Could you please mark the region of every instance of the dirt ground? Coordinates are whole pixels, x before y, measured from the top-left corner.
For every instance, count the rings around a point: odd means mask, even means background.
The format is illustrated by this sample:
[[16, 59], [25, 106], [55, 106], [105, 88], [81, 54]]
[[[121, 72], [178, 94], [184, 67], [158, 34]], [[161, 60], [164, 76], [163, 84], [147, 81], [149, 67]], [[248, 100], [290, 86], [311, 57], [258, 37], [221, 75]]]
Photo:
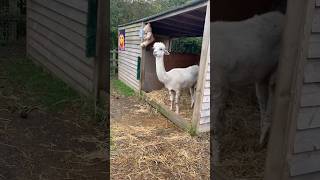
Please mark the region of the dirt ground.
[[34, 179], [45, 180], [61, 180], [65, 179], [72, 180], [90, 179], [91, 180], [106, 179], [107, 173], [106, 163], [108, 158], [106, 151], [107, 144], [105, 138], [104, 127], [93, 121], [86, 121], [80, 120], [79, 111], [75, 108], [69, 107], [60, 113], [47, 112], [41, 108], [32, 110], [26, 117], [21, 114], [24, 104], [20, 101], [20, 97], [24, 94], [24, 90], [17, 87], [12, 87], [5, 69], [2, 64], [8, 61], [14, 61], [25, 56], [25, 50], [22, 43], [20, 46], [6, 47], [0, 47], [0, 180], [30, 180]]
[[209, 134], [203, 134], [198, 137], [191, 137], [188, 133], [181, 130], [172, 124], [169, 120], [165, 118], [136, 97], [124, 97], [112, 89], [112, 95], [110, 100], [111, 104], [111, 134], [112, 138], [111, 155], [111, 178], [114, 179], [209, 179], [209, 174], [210, 168], [209, 164], [210, 160], [209, 149]]

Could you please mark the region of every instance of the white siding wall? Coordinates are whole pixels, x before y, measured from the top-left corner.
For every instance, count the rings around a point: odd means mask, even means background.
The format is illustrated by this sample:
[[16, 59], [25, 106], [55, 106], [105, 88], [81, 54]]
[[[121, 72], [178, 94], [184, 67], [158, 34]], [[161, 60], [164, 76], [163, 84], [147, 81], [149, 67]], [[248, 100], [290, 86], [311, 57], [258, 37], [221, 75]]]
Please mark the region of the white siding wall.
[[142, 27], [142, 22], [130, 25], [119, 28], [119, 30], [125, 29], [125, 51], [119, 51], [118, 56], [118, 78], [136, 91], [140, 91], [140, 82], [137, 78], [137, 67], [138, 59], [139, 55], [141, 58], [141, 49], [140, 44], [142, 40], [139, 36], [139, 31]]
[[297, 129], [295, 134], [295, 138], [292, 157], [290, 160], [290, 171], [291, 179], [296, 180], [316, 180], [320, 179], [320, 108], [320, 0], [316, 0], [316, 7], [314, 13], [312, 30], [309, 42], [309, 49], [307, 61], [305, 65], [304, 76], [304, 80], [302, 90], [299, 114], [297, 120]]
[[200, 113], [200, 120], [198, 130], [199, 128], [199, 132], [205, 132], [210, 130], [210, 46], [209, 44], [208, 52], [206, 69], [205, 74], [203, 92], [202, 103]]

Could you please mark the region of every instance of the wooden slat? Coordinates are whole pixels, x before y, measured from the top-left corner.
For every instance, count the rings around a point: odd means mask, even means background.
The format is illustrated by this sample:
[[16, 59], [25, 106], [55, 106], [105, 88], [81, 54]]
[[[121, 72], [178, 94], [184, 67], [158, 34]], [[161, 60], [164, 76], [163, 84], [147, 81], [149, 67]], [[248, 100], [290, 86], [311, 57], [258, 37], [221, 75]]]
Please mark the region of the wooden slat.
[[130, 78], [135, 81], [139, 81], [136, 79], [136, 70], [133, 70], [136, 68], [133, 68], [125, 64], [121, 63], [119, 63], [118, 70], [119, 74], [120, 72], [124, 72], [128, 74], [129, 76], [130, 74]]
[[136, 59], [140, 56], [142, 56], [137, 52], [132, 52], [124, 51], [120, 51], [122, 52], [118, 54], [122, 56], [123, 55], [127, 55], [128, 57], [132, 56], [131, 57]]
[[200, 110], [200, 117], [209, 117], [210, 115], [210, 111], [208, 110]]
[[138, 87], [135, 86], [137, 85], [135, 85], [130, 82], [128, 82], [128, 81], [125, 76], [126, 75], [118, 74], [118, 76], [119, 80], [123, 82], [125, 84], [132, 89], [137, 92], [138, 91]]
[[84, 25], [88, 24], [87, 23], [87, 13], [85, 13], [60, 3], [54, 0], [32, 0], [50, 9], [71, 19]]
[[[320, 41], [316, 42], [310, 42], [309, 46], [308, 55], [309, 58], [320, 58]], [[320, 37], [319, 35], [318, 37]]]
[[318, 173], [313, 173], [299, 176], [291, 177], [290, 180], [319, 180], [320, 174], [320, 172], [316, 172]]
[[311, 106], [319, 106], [320, 104], [320, 83], [316, 84], [307, 84], [303, 85], [302, 90], [301, 101], [301, 105], [302, 107]]
[[57, 57], [46, 49], [45, 49], [43, 45], [42, 45], [30, 38], [28, 43], [29, 43], [30, 47], [31, 45], [35, 50], [36, 48], [38, 52], [42, 54], [42, 56], [46, 57], [46, 59], [41, 59], [45, 61], [50, 61], [51, 64], [53, 64], [58, 67], [71, 77], [79, 84], [81, 84], [82, 87], [86, 89], [91, 90], [92, 86], [92, 81], [91, 81], [86, 77], [82, 75], [71, 67], [66, 64], [63, 62]]
[[319, 142], [320, 136], [320, 128], [316, 128], [314, 129], [310, 129], [299, 131], [297, 132], [295, 136], [294, 153], [298, 153], [312, 151], [320, 150], [320, 140]]
[[40, 5], [37, 3], [33, 3], [31, 7], [29, 8], [33, 11], [46, 17], [49, 17], [59, 23], [62, 24], [77, 33], [83, 36], [86, 36], [86, 26], [69, 19], [62, 15], [45, 7]]
[[31, 10], [29, 10], [28, 17], [34, 21], [35, 21], [49, 29], [68, 39], [68, 40], [76, 45], [81, 48], [85, 50], [86, 44], [85, 37], [82, 36], [76, 33], [62, 25], [49, 19], [48, 18], [36, 13]]
[[74, 8], [83, 12], [86, 13], [88, 12], [88, 0], [55, 0], [58, 2], [66, 5], [70, 7]]
[[201, 110], [210, 110], [210, 103], [202, 103], [202, 107]]
[[136, 62], [137, 60], [137, 55], [136, 57], [125, 54], [119, 54], [118, 59], [119, 57], [119, 61], [120, 59], [129, 60], [133, 62]]
[[[202, 123], [204, 124], [199, 124], [198, 129], [199, 132], [206, 132], [210, 131], [210, 123]], [[221, 180], [223, 179], [218, 179]]]
[[316, 8], [315, 12], [314, 13], [313, 23], [312, 28], [312, 32], [320, 33], [320, 8]]
[[297, 129], [302, 130], [313, 128], [320, 128], [320, 107], [308, 107], [306, 108], [300, 108], [299, 112], [298, 119]]
[[[319, 61], [311, 61], [307, 62], [306, 66], [305, 64], [304, 77], [304, 81], [305, 83], [309, 83], [320, 82], [320, 58]], [[320, 52], [320, 49], [319, 50]]]
[[206, 116], [208, 117], [201, 117], [200, 120], [200, 124], [203, 124], [210, 123], [210, 117]]
[[296, 176], [311, 173], [319, 172], [320, 170], [320, 152], [318, 151], [316, 152], [304, 153], [296, 155], [293, 156], [290, 162], [290, 172], [291, 176]]
[[90, 95], [90, 93], [91, 89], [88, 89], [84, 88], [75, 81], [67, 74], [57, 66], [51, 63], [47, 58], [42, 55], [34, 48], [30, 45], [28, 45], [28, 56], [29, 54], [32, 58], [32, 60], [37, 62], [37, 64], [39, 64], [45, 67], [48, 71], [52, 72], [55, 76], [59, 78], [70, 86], [74, 89], [82, 94], [86, 95]]
[[131, 28], [140, 27], [142, 26], [142, 22], [139, 22], [137, 23], [124, 26], [120, 26], [119, 29], [127, 29]]
[[127, 85], [136, 91], [139, 90], [139, 84], [138, 84], [131, 79], [127, 77], [127, 74], [126, 74], [122, 72], [118, 74], [120, 80], [121, 80]]
[[29, 36], [35, 41], [50, 51], [50, 53], [55, 55], [59, 60], [65, 63], [65, 65], [67, 65], [73, 68], [77, 73], [81, 74], [87, 78], [91, 80], [93, 79], [93, 69], [79, 60], [64, 49], [60, 47], [53, 42], [47, 39], [42, 35], [32, 30], [28, 31], [30, 32]]
[[32, 21], [34, 20], [28, 20], [30, 21], [30, 26], [28, 27], [31, 30], [44, 36], [47, 36], [48, 39], [54, 42], [55, 42], [55, 44], [63, 48], [71, 54], [76, 57], [84, 63], [91, 67], [94, 67], [93, 60], [86, 57], [85, 51], [72, 43], [57, 33], [52, 31], [49, 29], [43, 26], [42, 26], [36, 22]]
[[136, 68], [137, 70], [136, 66], [132, 65], [132, 64], [125, 61], [122, 61], [118, 63], [118, 65], [123, 67], [120, 69], [121, 68], [117, 68], [120, 70], [118, 71], [126, 70], [132, 73], [132, 74], [136, 74]]

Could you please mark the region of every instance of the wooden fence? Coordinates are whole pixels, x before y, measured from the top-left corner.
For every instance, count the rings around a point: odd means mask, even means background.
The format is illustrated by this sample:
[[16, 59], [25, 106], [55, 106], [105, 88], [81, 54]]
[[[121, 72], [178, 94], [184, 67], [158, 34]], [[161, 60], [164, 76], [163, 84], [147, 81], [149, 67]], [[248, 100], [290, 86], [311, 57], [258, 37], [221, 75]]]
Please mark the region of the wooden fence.
[[115, 48], [114, 50], [110, 50], [110, 74], [111, 76], [115, 76], [118, 72], [118, 52]]

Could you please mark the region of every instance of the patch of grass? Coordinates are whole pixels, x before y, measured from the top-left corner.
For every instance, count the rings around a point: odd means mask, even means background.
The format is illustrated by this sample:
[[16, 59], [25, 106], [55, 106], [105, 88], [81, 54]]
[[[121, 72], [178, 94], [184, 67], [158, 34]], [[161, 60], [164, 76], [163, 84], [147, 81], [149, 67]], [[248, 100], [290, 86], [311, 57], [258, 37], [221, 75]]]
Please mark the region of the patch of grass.
[[112, 79], [111, 81], [111, 85], [116, 91], [122, 95], [127, 96], [125, 97], [129, 97], [135, 95], [135, 94], [134, 90], [129, 87], [126, 85], [121, 81], [117, 79]]
[[28, 104], [39, 104], [49, 110], [54, 111], [60, 111], [64, 109], [67, 105], [76, 101], [83, 101], [83, 98], [76, 92], [68, 86], [62, 81], [43, 70], [43, 68], [36, 66], [30, 59], [22, 58], [17, 59], [9, 59], [2, 62], [1, 65], [3, 65], [6, 72], [9, 80], [12, 85], [17, 88], [17, 90], [22, 97], [23, 103]]

